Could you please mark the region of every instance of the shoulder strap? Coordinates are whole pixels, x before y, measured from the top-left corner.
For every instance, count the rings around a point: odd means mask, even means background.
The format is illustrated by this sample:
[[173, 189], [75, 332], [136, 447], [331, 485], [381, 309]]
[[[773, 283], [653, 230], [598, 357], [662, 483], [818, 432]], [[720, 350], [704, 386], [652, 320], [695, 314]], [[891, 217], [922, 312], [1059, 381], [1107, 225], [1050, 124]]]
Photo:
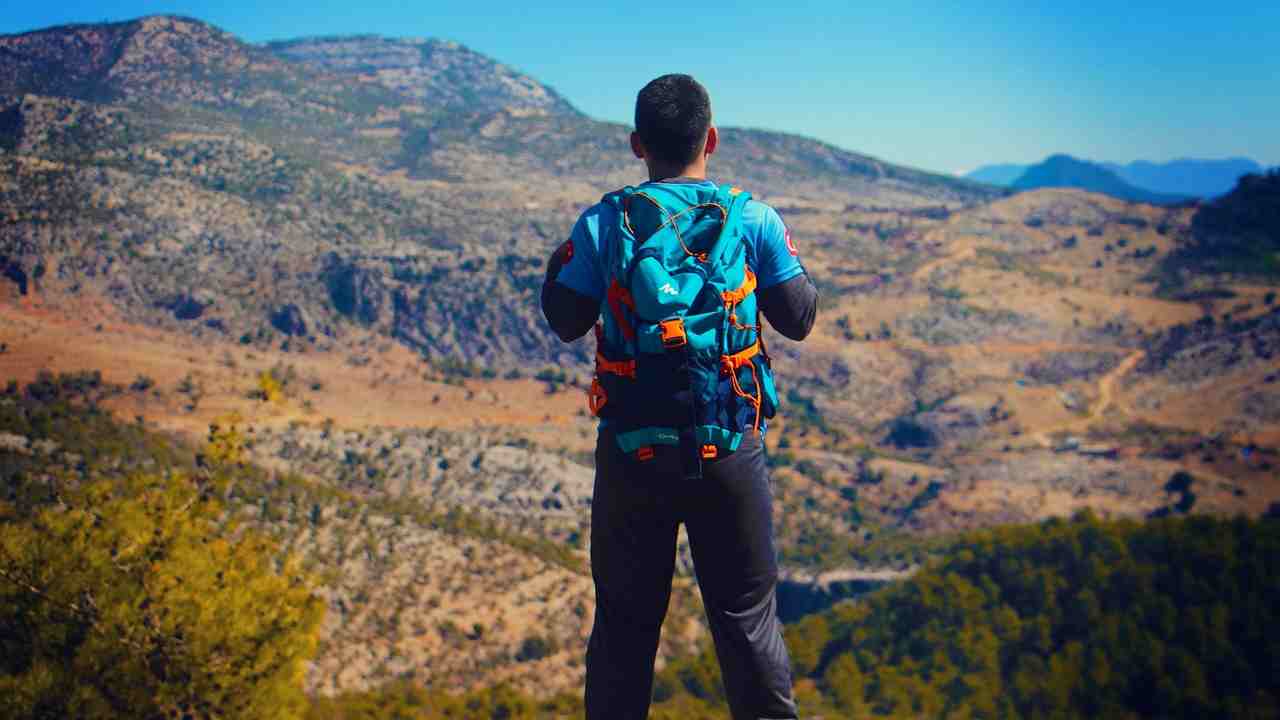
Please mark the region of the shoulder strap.
[[718, 188], [715, 196], [716, 200], [726, 211], [726, 217], [719, 236], [715, 244], [708, 253], [708, 262], [717, 265], [722, 263], [726, 254], [732, 249], [733, 244], [740, 238], [743, 212], [751, 194], [732, 185], [723, 185]]
[[608, 227], [600, 226], [601, 255], [604, 260], [608, 280], [621, 276], [630, 259], [631, 250], [622, 246], [627, 244], [628, 231], [624, 219], [624, 210], [630, 196], [637, 192], [638, 188], [629, 185], [601, 197], [601, 203], [610, 207], [615, 213], [612, 223]]

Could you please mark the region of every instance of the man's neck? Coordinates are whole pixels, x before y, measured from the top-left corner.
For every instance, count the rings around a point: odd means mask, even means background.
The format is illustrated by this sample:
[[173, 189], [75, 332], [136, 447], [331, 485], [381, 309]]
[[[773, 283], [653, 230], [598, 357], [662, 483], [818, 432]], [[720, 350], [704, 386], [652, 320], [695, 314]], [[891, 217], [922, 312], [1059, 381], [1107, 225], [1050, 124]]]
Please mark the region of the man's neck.
[[692, 180], [705, 181], [707, 177], [705, 160], [691, 164], [686, 167], [677, 169], [649, 167], [649, 178], [651, 182], [674, 180], [688, 181]]
[[650, 180], [649, 182], [660, 183], [689, 184], [703, 183], [710, 181], [705, 177], [696, 177], [685, 175], [678, 175], [671, 177], [664, 177]]

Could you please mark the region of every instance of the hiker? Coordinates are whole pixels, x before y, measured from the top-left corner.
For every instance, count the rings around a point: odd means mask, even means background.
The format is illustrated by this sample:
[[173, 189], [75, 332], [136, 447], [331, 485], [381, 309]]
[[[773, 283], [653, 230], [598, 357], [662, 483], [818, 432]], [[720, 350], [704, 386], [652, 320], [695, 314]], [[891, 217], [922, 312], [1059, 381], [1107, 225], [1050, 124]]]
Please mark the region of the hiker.
[[591, 527], [591, 562], [597, 604], [586, 659], [585, 709], [588, 719], [626, 720], [648, 716], [660, 630], [670, 597], [679, 522], [685, 526], [733, 718], [796, 718], [789, 659], [776, 614], [777, 569], [763, 434], [778, 405], [760, 315], [785, 336], [800, 341], [808, 335], [816, 316], [817, 290], [800, 264], [794, 243], [776, 211], [739, 189], [706, 180], [707, 161], [719, 144], [706, 89], [688, 75], [671, 74], [653, 80], [638, 93], [631, 147], [648, 169], [649, 182], [612, 193], [582, 214], [568, 239], [549, 258], [541, 305], [549, 325], [564, 342], [574, 341], [595, 327], [598, 360], [588, 404], [599, 420]]

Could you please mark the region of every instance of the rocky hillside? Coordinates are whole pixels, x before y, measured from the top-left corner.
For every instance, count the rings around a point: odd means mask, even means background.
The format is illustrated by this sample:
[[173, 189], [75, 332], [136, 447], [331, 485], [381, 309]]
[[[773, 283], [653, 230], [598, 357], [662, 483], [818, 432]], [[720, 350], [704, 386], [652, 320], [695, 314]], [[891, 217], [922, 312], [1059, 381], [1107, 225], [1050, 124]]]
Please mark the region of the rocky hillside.
[[567, 100], [532, 78], [454, 42], [434, 39], [394, 39], [375, 36], [354, 36], [334, 38], [314, 38], [274, 42], [267, 45], [268, 50], [278, 56], [313, 68], [344, 75], [358, 75], [421, 103], [434, 111], [472, 113], [507, 111], [514, 113], [580, 115]]
[[[332, 348], [355, 330], [373, 329], [430, 357], [503, 368], [587, 359], [581, 347], [565, 355], [538, 318], [534, 293], [545, 253], [567, 233], [577, 210], [612, 187], [641, 179], [626, 149], [626, 127], [591, 121], [539, 82], [452, 42], [368, 37], [302, 40], [255, 47], [194, 19], [155, 17], [120, 24], [70, 26], [0, 38], [0, 52], [17, 71], [0, 79], [0, 162], [5, 170], [0, 191], [0, 263], [14, 282], [9, 291], [57, 302], [104, 296], [130, 318], [208, 338]], [[765, 196], [813, 190], [848, 198], [875, 196], [894, 204], [964, 204], [990, 197], [990, 189], [895, 166], [806, 139], [774, 133], [728, 130], [720, 171]]]

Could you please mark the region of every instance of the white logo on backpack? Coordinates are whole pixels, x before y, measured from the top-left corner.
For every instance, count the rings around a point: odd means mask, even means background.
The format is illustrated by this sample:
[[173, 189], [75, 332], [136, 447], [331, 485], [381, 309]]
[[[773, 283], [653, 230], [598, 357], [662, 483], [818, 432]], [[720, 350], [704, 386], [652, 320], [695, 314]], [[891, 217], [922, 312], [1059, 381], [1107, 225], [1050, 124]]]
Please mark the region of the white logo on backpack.
[[679, 294], [676, 288], [669, 281], [662, 286], [657, 290], [660, 292], [668, 295], [675, 296]]

